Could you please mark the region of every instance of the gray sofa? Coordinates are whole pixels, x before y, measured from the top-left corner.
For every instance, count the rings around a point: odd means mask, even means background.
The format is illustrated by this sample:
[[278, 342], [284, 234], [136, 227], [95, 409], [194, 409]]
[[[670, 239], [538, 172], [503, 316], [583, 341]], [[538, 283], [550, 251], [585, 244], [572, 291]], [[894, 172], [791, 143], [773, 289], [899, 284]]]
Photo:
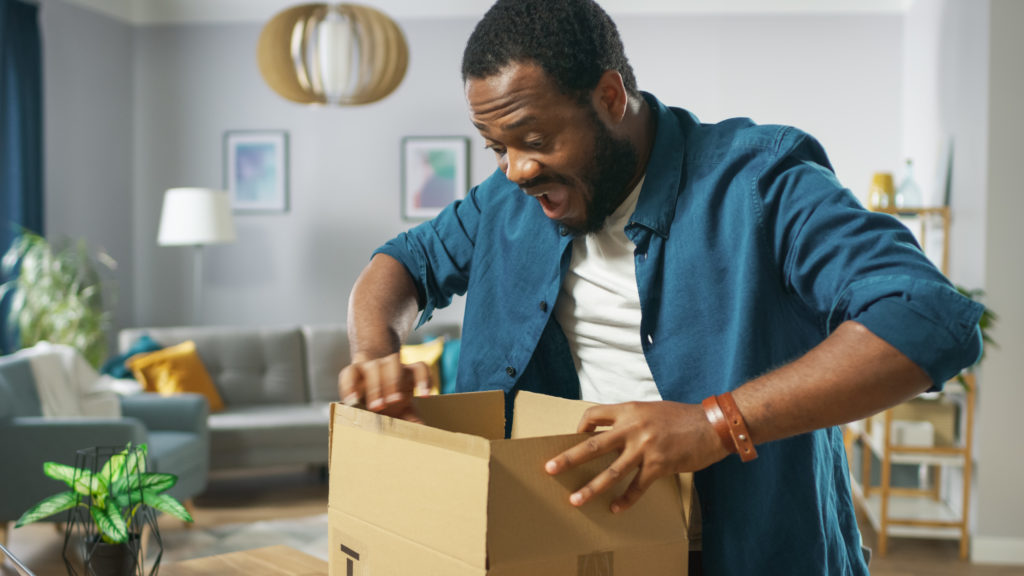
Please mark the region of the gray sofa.
[[[350, 360], [347, 332], [343, 325], [256, 328], [219, 326], [143, 328], [126, 329], [119, 333], [119, 350], [126, 351], [144, 333], [164, 347], [190, 340], [195, 342], [197, 351], [225, 404], [225, 411], [209, 414], [210, 468], [216, 470], [301, 465], [325, 466], [328, 460], [329, 432], [329, 403], [339, 400], [338, 373]], [[412, 335], [409, 342], [418, 342], [433, 336], [459, 337], [458, 325], [427, 325]]]

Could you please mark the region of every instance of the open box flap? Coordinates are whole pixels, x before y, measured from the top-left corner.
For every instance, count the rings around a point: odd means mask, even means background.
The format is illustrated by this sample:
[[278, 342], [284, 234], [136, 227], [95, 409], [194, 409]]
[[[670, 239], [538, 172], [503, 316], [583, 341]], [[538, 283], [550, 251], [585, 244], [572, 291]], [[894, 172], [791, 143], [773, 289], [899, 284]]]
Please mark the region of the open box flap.
[[576, 400], [570, 400], [547, 395], [524, 391], [520, 391], [516, 396], [512, 430], [511, 434], [512, 438], [523, 438], [570, 434], [575, 433], [584, 411], [595, 404]]
[[427, 425], [449, 431], [475, 435], [489, 439], [504, 439], [504, 393], [499, 390], [450, 394], [438, 396], [413, 397], [414, 409]]

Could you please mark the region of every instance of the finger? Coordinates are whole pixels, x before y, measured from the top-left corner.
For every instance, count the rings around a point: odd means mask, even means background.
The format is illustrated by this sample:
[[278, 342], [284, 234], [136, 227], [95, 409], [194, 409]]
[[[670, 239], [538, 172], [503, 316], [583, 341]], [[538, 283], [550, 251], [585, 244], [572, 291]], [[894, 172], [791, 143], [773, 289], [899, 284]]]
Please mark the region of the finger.
[[368, 410], [379, 411], [383, 406], [381, 386], [380, 362], [370, 361], [362, 364], [360, 369], [363, 377], [364, 395]]
[[545, 464], [545, 469], [548, 473], [553, 475], [591, 460], [619, 448], [622, 443], [612, 430], [593, 435], [584, 441], [554, 457]]
[[364, 399], [364, 392], [363, 379], [359, 369], [358, 365], [349, 365], [342, 369], [339, 375], [339, 394], [342, 402], [349, 406], [354, 406]]
[[641, 466], [639, 470], [624, 493], [612, 503], [610, 509], [613, 514], [618, 514], [630, 508], [645, 494], [648, 489], [659, 476], [655, 473]]
[[381, 396], [385, 404], [392, 405], [401, 403], [405, 398], [403, 382], [405, 378], [405, 371], [397, 356], [389, 356], [381, 360], [382, 364], [380, 372], [381, 378]]
[[431, 388], [431, 377], [429, 368], [425, 362], [417, 362], [412, 364], [406, 365], [406, 367], [412, 374], [414, 385], [416, 395], [422, 396], [429, 395]]
[[640, 464], [641, 458], [639, 453], [624, 453], [611, 464], [611, 465], [596, 476], [588, 483], [570, 496], [570, 503], [575, 506], [581, 506], [589, 501], [594, 497], [613, 487], [620, 479], [633, 472]]
[[593, 432], [599, 426], [612, 426], [617, 418], [621, 409], [621, 405], [599, 405], [588, 408], [584, 413], [578, 426], [577, 433], [584, 433]]

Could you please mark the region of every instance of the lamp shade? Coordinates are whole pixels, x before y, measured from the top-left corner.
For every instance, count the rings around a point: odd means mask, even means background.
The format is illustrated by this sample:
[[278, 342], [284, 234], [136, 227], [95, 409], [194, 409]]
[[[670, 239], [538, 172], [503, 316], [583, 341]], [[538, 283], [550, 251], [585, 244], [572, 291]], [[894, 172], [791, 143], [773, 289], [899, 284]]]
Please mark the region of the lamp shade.
[[263, 28], [258, 43], [258, 64], [265, 81], [278, 94], [292, 101], [307, 104], [358, 105], [379, 101], [396, 89], [404, 77], [409, 60], [408, 47], [404, 35], [396, 22], [382, 12], [368, 6], [349, 4], [308, 3], [288, 8], [275, 15]]
[[164, 196], [157, 241], [159, 245], [200, 245], [232, 242], [236, 239], [229, 196], [226, 191], [206, 188], [173, 188], [167, 190]]

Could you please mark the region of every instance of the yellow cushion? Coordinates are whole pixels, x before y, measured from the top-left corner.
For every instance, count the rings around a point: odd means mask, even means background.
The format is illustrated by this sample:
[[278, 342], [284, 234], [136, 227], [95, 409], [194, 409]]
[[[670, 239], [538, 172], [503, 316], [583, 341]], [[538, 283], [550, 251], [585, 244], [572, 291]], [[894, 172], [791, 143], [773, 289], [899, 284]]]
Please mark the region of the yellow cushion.
[[419, 362], [423, 362], [428, 366], [430, 374], [430, 394], [439, 394], [441, 381], [440, 372], [440, 360], [443, 352], [445, 339], [441, 337], [425, 343], [416, 345], [403, 345], [400, 350], [400, 361], [404, 364], [411, 364]]
[[187, 392], [199, 393], [208, 398], [211, 413], [223, 410], [224, 404], [209, 374], [196, 351], [196, 344], [192, 340], [154, 352], [138, 354], [129, 358], [126, 363], [145, 391], [156, 392], [164, 396]]

